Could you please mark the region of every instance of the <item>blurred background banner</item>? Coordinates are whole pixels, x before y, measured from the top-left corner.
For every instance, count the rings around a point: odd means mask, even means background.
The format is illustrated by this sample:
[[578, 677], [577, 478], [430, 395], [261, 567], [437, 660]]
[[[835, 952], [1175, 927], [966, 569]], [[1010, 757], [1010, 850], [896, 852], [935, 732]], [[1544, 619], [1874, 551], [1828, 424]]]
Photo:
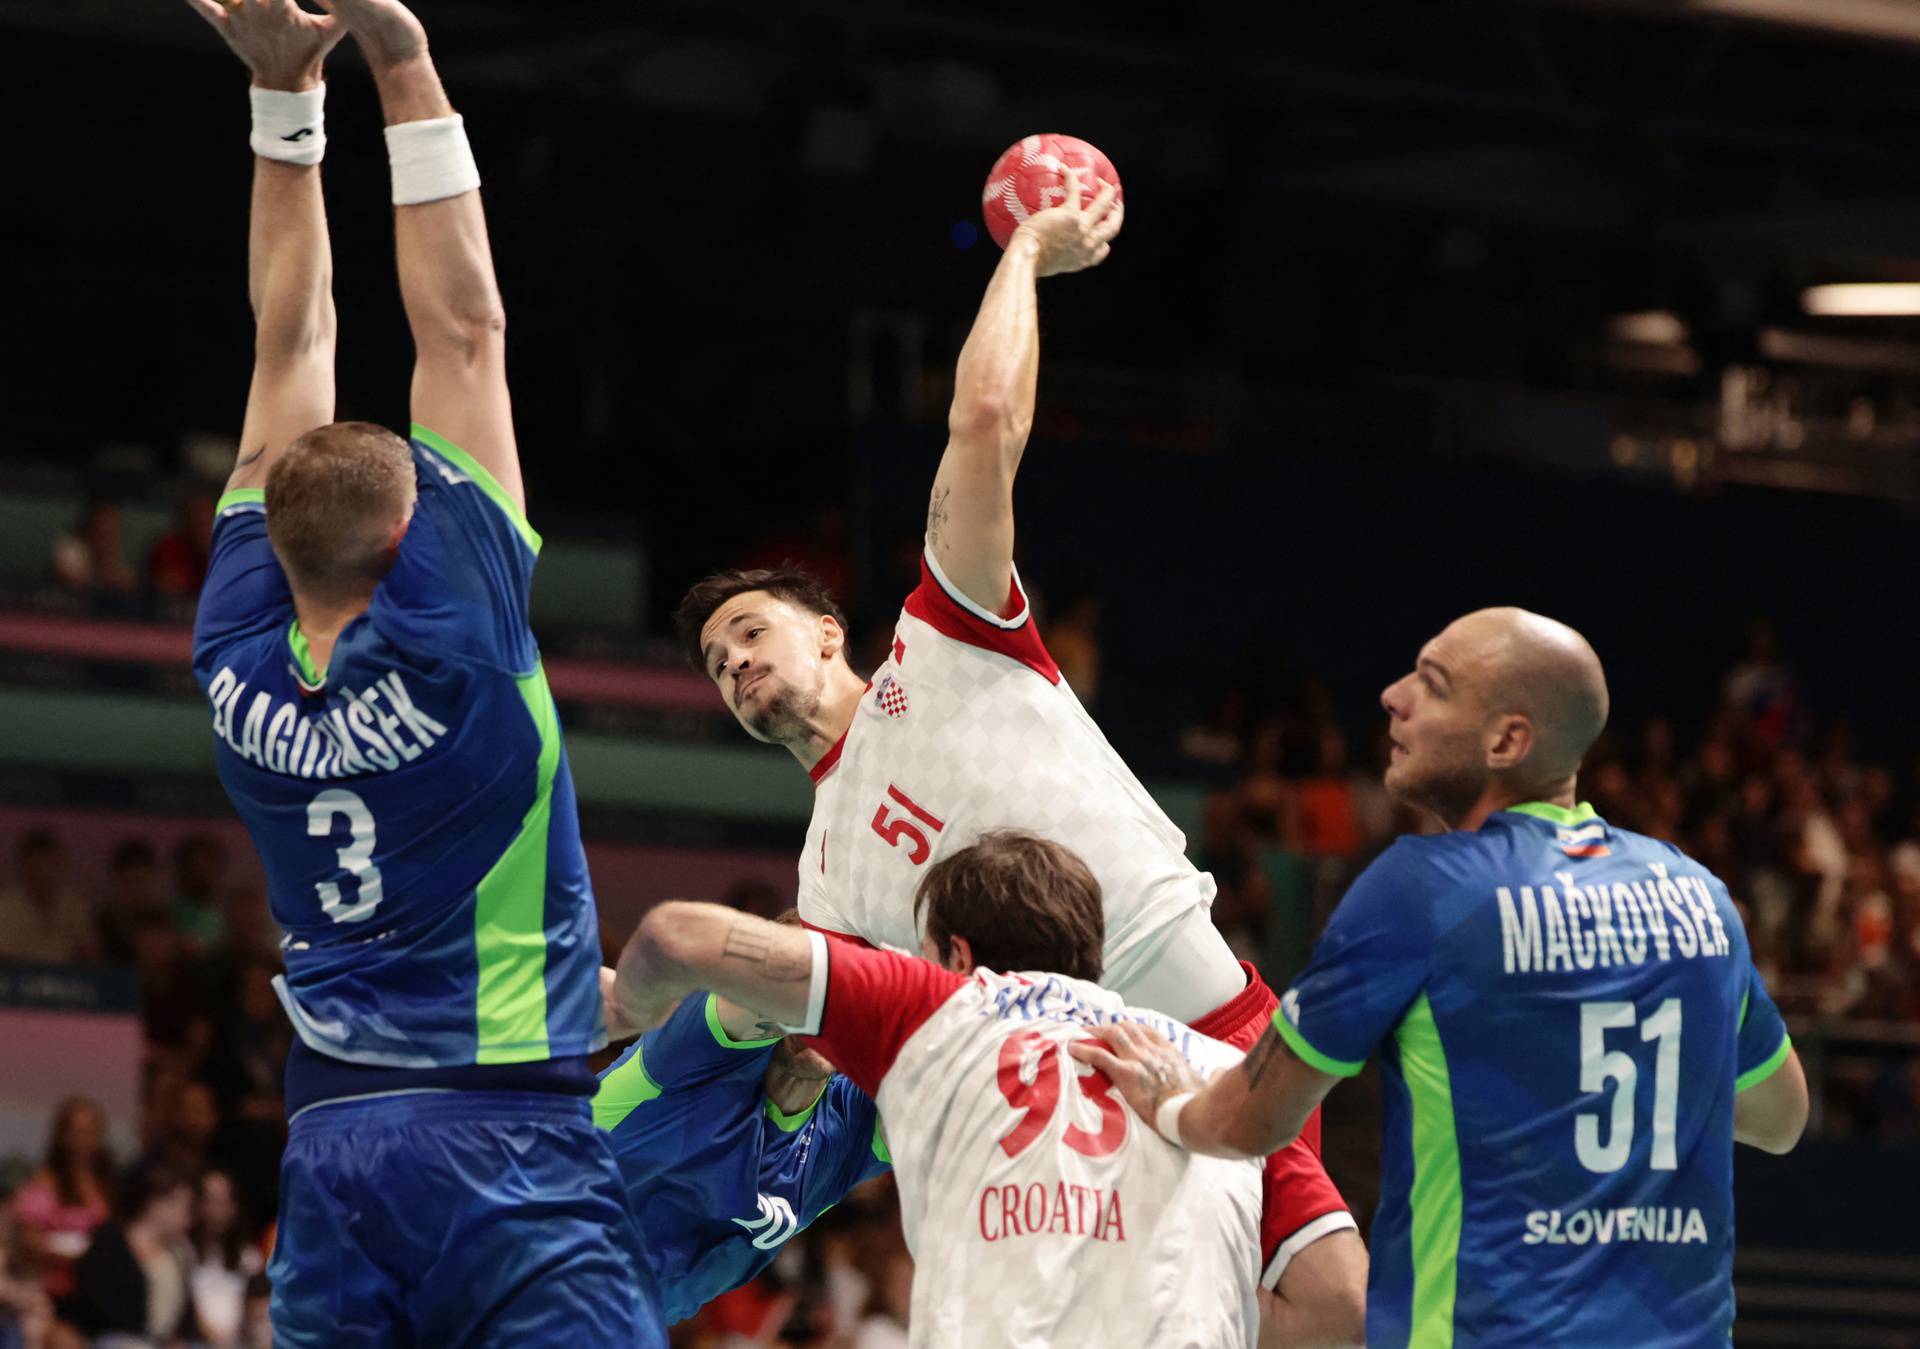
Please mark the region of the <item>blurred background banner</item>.
[[0, 1157], [33, 1156], [44, 1146], [47, 1121], [66, 1097], [87, 1096], [99, 1101], [112, 1125], [111, 1145], [127, 1152], [135, 1146], [142, 1045], [138, 983], [119, 971], [10, 963], [0, 964]]

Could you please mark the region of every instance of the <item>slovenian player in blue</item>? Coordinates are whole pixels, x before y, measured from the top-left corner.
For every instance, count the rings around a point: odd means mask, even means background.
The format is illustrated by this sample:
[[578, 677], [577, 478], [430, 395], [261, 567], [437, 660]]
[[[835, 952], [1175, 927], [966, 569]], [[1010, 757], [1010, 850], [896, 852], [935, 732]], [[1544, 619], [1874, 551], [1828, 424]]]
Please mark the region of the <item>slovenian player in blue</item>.
[[[796, 1037], [767, 1037], [759, 1015], [713, 993], [693, 993], [603, 1072], [593, 1104], [595, 1122], [607, 1131], [645, 1239], [645, 1251], [663, 1315], [670, 1324], [685, 1319], [714, 1298], [749, 1281], [774, 1261], [783, 1245], [859, 1184], [892, 1169], [874, 1101]], [[619, 1031], [617, 1002], [609, 1006], [609, 1020]]]
[[[194, 671], [210, 702], [218, 772], [264, 863], [287, 966], [276, 986], [298, 1035], [285, 1075], [290, 1127], [271, 1280], [276, 1346], [665, 1345], [633, 1218], [604, 1135], [592, 1126], [590, 1053], [604, 1044], [596, 916], [556, 714], [526, 613], [539, 536], [528, 525], [505, 376], [500, 309], [473, 160], [412, 14], [393, 0], [333, 0], [323, 18], [284, 0], [188, 0], [253, 70], [255, 172], [250, 257], [257, 354], [239, 461], [219, 507], [195, 634]], [[335, 423], [329, 249], [319, 179], [323, 56], [351, 30], [371, 65], [389, 128], [399, 279], [416, 346], [411, 443], [368, 423]]]
[[1384, 1093], [1382, 1190], [1372, 1238], [1366, 1341], [1374, 1346], [1617, 1346], [1725, 1349], [1733, 1321], [1733, 1143], [1784, 1153], [1795, 1145], [1808, 1115], [1805, 1080], [1779, 1014], [1756, 975], [1743, 926], [1722, 882], [1671, 845], [1614, 828], [1574, 796], [1578, 765], [1606, 721], [1608, 694], [1598, 658], [1575, 630], [1518, 609], [1490, 609], [1457, 620], [1421, 650], [1414, 670], [1383, 693], [1394, 747], [1385, 785], [1448, 826], [1447, 834], [1402, 837], [1354, 882], [1274, 1016], [1274, 1027], [1242, 1064], [1201, 1088], [1147, 1036], [1124, 1026], [1100, 1032], [1114, 1051], [1081, 1049], [1166, 1136], [1196, 1151], [1257, 1157], [1291, 1134], [1330, 1088], [1380, 1051]]

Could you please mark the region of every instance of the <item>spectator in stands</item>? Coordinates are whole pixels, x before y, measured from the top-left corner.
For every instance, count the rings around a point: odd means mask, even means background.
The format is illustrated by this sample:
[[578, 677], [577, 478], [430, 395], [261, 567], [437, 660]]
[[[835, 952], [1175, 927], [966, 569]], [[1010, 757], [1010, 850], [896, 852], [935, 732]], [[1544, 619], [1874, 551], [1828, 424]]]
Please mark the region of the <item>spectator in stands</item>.
[[194, 1322], [189, 1277], [191, 1250], [188, 1244], [195, 1193], [192, 1182], [163, 1163], [148, 1161], [132, 1167], [120, 1186], [113, 1221], [100, 1229], [78, 1267], [75, 1293], [62, 1304], [63, 1316], [83, 1333], [97, 1337], [119, 1335], [144, 1343], [171, 1345], [193, 1334]]
[[56, 964], [84, 962], [94, 957], [94, 932], [87, 905], [68, 885], [69, 858], [64, 844], [50, 830], [32, 829], [22, 836], [16, 848], [16, 876], [14, 885], [0, 891], [0, 959]]
[[44, 1162], [14, 1196], [13, 1213], [23, 1245], [41, 1269], [43, 1289], [55, 1300], [69, 1295], [75, 1286], [75, 1269], [97, 1230], [109, 1218], [112, 1193], [112, 1163], [104, 1141], [104, 1123], [99, 1107], [90, 1099], [75, 1097], [63, 1101], [55, 1112]]
[[1042, 620], [1046, 644], [1068, 685], [1082, 704], [1091, 711], [1096, 707], [1100, 687], [1101, 653], [1100, 635], [1101, 603], [1098, 595], [1082, 591]]
[[84, 593], [131, 594], [137, 587], [137, 577], [124, 558], [121, 509], [117, 503], [102, 499], [88, 503], [73, 532], [56, 539], [51, 560], [52, 577], [62, 589]]
[[271, 1220], [276, 1195], [279, 1158], [286, 1132], [282, 1080], [293, 1033], [270, 982], [279, 969], [274, 962], [256, 959], [240, 965], [219, 1017], [205, 1075], [215, 1092], [223, 1121], [212, 1150], [235, 1175], [243, 1195], [254, 1206], [250, 1215], [256, 1225]]
[[1364, 843], [1357, 807], [1355, 783], [1348, 764], [1346, 740], [1338, 729], [1329, 724], [1321, 726], [1316, 733], [1314, 770], [1299, 782], [1296, 793], [1300, 850], [1308, 856], [1350, 859], [1360, 856]]
[[903, 1249], [892, 1253], [886, 1258], [865, 1316], [853, 1336], [852, 1349], [906, 1349], [913, 1274], [913, 1260]]
[[206, 954], [219, 947], [225, 937], [225, 916], [222, 900], [222, 882], [226, 867], [225, 849], [218, 839], [208, 833], [194, 833], [180, 840], [173, 853], [173, 918], [190, 951], [197, 955]]
[[164, 1051], [186, 1070], [196, 1070], [210, 1047], [211, 1022], [206, 1005], [202, 978], [190, 952], [172, 920], [160, 915], [151, 915], [139, 921], [135, 929], [135, 967], [140, 977], [142, 1000], [142, 1023], [150, 1051]]
[[250, 1236], [244, 1205], [240, 1202], [232, 1176], [215, 1167], [202, 1173], [190, 1242], [194, 1261], [191, 1272], [192, 1299], [202, 1338], [211, 1349], [226, 1349], [239, 1343], [244, 1327], [248, 1288], [254, 1277], [263, 1272], [263, 1261]]
[[210, 1087], [198, 1080], [188, 1080], [162, 1108], [165, 1112], [148, 1151], [147, 1160], [162, 1162], [178, 1174], [196, 1183], [208, 1164], [212, 1141], [221, 1122], [215, 1095]]
[[97, 950], [104, 964], [130, 969], [135, 963], [135, 931], [140, 921], [153, 916], [165, 917], [165, 903], [162, 891], [162, 877], [157, 853], [150, 843], [140, 838], [127, 838], [115, 846], [110, 858], [107, 892], [96, 916]]
[[13, 1188], [6, 1178], [0, 1176], [0, 1349], [42, 1349], [52, 1324], [52, 1303], [33, 1272], [17, 1269], [14, 1254], [16, 1246], [16, 1225], [13, 1214]]
[[192, 488], [181, 495], [173, 528], [154, 543], [147, 560], [148, 582], [155, 593], [163, 598], [190, 597], [198, 594], [207, 571], [215, 502], [209, 493]]

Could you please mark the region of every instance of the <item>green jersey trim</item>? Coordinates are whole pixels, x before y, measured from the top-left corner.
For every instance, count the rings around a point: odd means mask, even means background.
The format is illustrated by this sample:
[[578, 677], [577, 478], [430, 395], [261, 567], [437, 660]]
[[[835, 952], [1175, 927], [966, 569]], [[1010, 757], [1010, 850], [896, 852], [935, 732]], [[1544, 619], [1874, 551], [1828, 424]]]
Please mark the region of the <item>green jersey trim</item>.
[[241, 488], [228, 490], [218, 499], [215, 509], [216, 517], [231, 507], [250, 504], [257, 504], [264, 507], [265, 493], [264, 488]]
[[548, 1059], [545, 920], [548, 844], [553, 786], [562, 752], [556, 709], [541, 665], [533, 673], [515, 680], [540, 739], [536, 794], [516, 837], [476, 887], [475, 945], [478, 970], [476, 1063], [489, 1065]]
[[724, 1048], [739, 1050], [759, 1049], [779, 1042], [782, 1037], [777, 1036], [765, 1039], [749, 1040], [737, 1040], [730, 1036], [719, 1019], [716, 994], [708, 993], [705, 1003], [705, 1013], [707, 1024], [716, 1042]]
[[291, 623], [288, 633], [288, 643], [300, 680], [308, 689], [317, 690], [325, 686], [326, 672], [315, 667], [309, 645], [296, 617]]
[[1364, 1069], [1364, 1062], [1348, 1062], [1335, 1059], [1315, 1049], [1286, 1016], [1283, 1008], [1276, 1008], [1272, 1017], [1273, 1027], [1288, 1047], [1308, 1065], [1324, 1073], [1345, 1077], [1355, 1076]]
[[782, 1132], [793, 1133], [800, 1129], [814, 1113], [826, 1093], [827, 1083], [823, 1082], [819, 1091], [810, 1103], [799, 1111], [791, 1115], [782, 1112], [769, 1096], [765, 1101], [765, 1114]]
[[542, 539], [527, 520], [523, 512], [488, 469], [466, 452], [426, 427], [416, 423], [411, 426], [411, 437], [450, 462], [485, 492], [511, 520], [525, 542], [537, 554], [542, 546]]
[[1765, 1061], [1737, 1077], [1735, 1083], [1736, 1093], [1743, 1092], [1770, 1078], [1784, 1064], [1792, 1050], [1791, 1036], [1784, 1034], [1780, 1045]]
[[632, 1056], [612, 1069], [600, 1083], [592, 1100], [593, 1121], [598, 1129], [609, 1131], [618, 1126], [635, 1108], [662, 1095], [664, 1090], [647, 1072], [642, 1048], [637, 1048]]
[[1562, 826], [1569, 827], [1599, 819], [1599, 815], [1590, 802], [1582, 802], [1570, 809], [1546, 802], [1528, 802], [1507, 807], [1507, 811], [1529, 815]]
[[883, 1132], [883, 1123], [876, 1119], [871, 1142], [871, 1147], [874, 1158], [886, 1165], [893, 1166], [893, 1160]]
[[1408, 1089], [1411, 1111], [1412, 1180], [1409, 1197], [1413, 1277], [1410, 1342], [1426, 1349], [1450, 1349], [1453, 1344], [1456, 1285], [1463, 1210], [1461, 1170], [1449, 1068], [1430, 1004], [1424, 991], [1410, 1008], [1395, 1031], [1402, 1075]]

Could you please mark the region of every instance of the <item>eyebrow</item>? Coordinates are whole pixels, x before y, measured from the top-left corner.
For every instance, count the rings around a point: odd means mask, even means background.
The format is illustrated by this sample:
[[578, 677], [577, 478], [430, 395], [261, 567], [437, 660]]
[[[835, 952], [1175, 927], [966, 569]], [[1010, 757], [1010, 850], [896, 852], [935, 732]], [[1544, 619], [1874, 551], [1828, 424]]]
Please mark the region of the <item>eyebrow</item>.
[[1451, 682], [1451, 677], [1447, 669], [1431, 656], [1421, 656], [1416, 662], [1416, 670], [1425, 669], [1440, 680], [1450, 686]]
[[[702, 645], [703, 662], [709, 667], [713, 664], [720, 644], [717, 638]], [[722, 631], [729, 631], [737, 624], [745, 620], [759, 616], [758, 611], [744, 611], [737, 614], [724, 625]]]

